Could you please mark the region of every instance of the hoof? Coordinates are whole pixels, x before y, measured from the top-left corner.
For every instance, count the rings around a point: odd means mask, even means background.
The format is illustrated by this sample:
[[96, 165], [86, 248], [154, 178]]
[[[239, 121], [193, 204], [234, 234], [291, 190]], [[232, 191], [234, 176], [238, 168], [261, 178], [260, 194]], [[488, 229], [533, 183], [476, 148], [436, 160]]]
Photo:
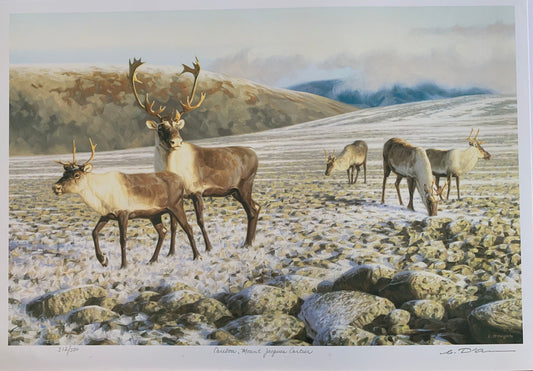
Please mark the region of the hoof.
[[101, 260], [99, 259], [101, 264], [103, 267], [107, 267], [108, 265], [108, 259], [106, 255], [103, 255], [102, 259]]

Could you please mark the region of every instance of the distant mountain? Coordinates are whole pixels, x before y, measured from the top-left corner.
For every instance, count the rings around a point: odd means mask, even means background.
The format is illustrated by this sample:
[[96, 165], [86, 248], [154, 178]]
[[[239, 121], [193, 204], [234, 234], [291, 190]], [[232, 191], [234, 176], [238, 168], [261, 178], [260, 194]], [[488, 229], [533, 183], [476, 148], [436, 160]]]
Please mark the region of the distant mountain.
[[420, 101], [449, 98], [471, 95], [492, 94], [492, 90], [474, 87], [464, 89], [462, 88], [444, 88], [434, 83], [426, 83], [418, 84], [412, 87], [399, 84], [373, 92], [347, 88], [346, 83], [342, 80], [325, 80], [321, 81], [315, 81], [290, 87], [289, 89], [318, 95], [332, 99], [361, 108], [384, 106]]
[[[150, 146], [154, 144], [154, 135], [145, 127], [145, 121], [152, 118], [137, 106], [127, 79], [127, 64], [119, 67], [43, 66], [10, 66], [9, 107], [9, 117], [10, 155], [28, 155], [66, 153], [71, 152], [73, 137], [82, 142], [90, 136], [100, 151]], [[197, 91], [207, 93], [205, 101], [198, 109], [183, 115], [186, 123], [182, 133], [184, 140], [190, 140], [254, 132], [296, 124], [354, 111], [355, 107], [319, 96], [290, 90], [272, 88], [249, 81], [203, 70], [200, 75]], [[171, 109], [180, 107], [179, 100], [183, 101], [190, 93], [192, 78], [189, 74], [178, 76], [179, 67], [161, 67], [145, 65], [139, 69], [138, 76], [144, 82], [138, 88], [141, 99], [146, 93], [159, 104]]]

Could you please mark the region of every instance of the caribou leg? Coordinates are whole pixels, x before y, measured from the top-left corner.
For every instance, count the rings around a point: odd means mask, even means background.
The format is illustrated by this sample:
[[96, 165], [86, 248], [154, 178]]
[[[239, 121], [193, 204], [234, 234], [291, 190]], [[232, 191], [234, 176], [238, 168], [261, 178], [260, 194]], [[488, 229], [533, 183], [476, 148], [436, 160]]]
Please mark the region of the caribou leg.
[[203, 214], [203, 200], [201, 194], [193, 194], [195, 195], [191, 195], [193, 202], [195, 210], [197, 220], [197, 224], [198, 224], [201, 230], [205, 243], [206, 247], [206, 251], [210, 251], [212, 248], [212, 246], [207, 234], [207, 232], [204, 225]]
[[415, 183], [414, 178], [410, 177], [407, 178], [407, 179], [409, 194], [409, 202], [407, 208], [413, 211], [414, 211], [413, 200], [414, 195]]
[[124, 211], [118, 214], [118, 222], [120, 238], [121, 254], [121, 268], [125, 268], [127, 266], [126, 249], [127, 236], [128, 218], [129, 216], [128, 212]]
[[397, 193], [400, 205], [404, 206], [403, 205], [403, 202], [401, 197], [400, 188], [399, 188], [401, 181], [403, 178], [403, 176], [399, 175], [398, 174], [395, 182], [395, 186]]
[[100, 218], [92, 232], [93, 241], [94, 243], [96, 256], [101, 265], [105, 267], [108, 265], [108, 259], [106, 255], [102, 253], [102, 252], [99, 245], [99, 239], [98, 235], [99, 233], [108, 222], [110, 219], [105, 216], [100, 217]]
[[166, 234], [166, 230], [163, 225], [162, 222], [161, 218], [161, 214], [158, 214], [150, 219], [154, 227], [158, 233], [158, 239], [157, 243], [156, 248], [152, 257], [148, 263], [152, 263], [157, 262], [158, 256], [159, 253]]
[[200, 258], [200, 255], [196, 247], [196, 246], [193, 234], [192, 229], [187, 220], [185, 212], [183, 206], [183, 201], [176, 207], [172, 207], [168, 209], [172, 214], [172, 215], [177, 221], [186, 234], [189, 240], [193, 253], [193, 260]]

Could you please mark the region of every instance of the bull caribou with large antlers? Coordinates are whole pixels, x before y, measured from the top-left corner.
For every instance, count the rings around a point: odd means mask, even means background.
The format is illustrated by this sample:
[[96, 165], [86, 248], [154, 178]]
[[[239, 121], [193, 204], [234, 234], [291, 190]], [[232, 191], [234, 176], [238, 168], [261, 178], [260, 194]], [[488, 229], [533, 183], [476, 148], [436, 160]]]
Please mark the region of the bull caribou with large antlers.
[[[102, 216], [99, 220], [92, 233], [97, 260], [105, 267], [108, 263], [108, 257], [100, 250], [98, 234], [105, 225], [111, 220], [117, 220], [119, 225], [121, 250], [122, 254], [121, 269], [127, 266], [126, 252], [126, 236], [128, 220], [137, 218], [150, 219], [159, 236], [155, 250], [150, 262], [156, 262], [166, 233], [162, 223], [161, 216], [166, 213], [171, 214], [171, 219], [180, 224], [187, 235], [193, 251], [194, 260], [199, 256], [190, 225], [188, 224], [183, 206], [184, 189], [182, 180], [177, 174], [167, 171], [155, 173], [128, 174], [117, 172], [110, 172], [103, 174], [95, 174], [91, 173], [93, 166], [89, 163], [94, 159], [96, 145], [90, 141], [92, 153], [90, 159], [81, 165], [77, 163], [75, 142], [73, 140], [73, 162], [56, 161], [64, 166], [64, 173], [61, 179], [54, 184], [53, 190], [56, 195], [61, 195], [67, 193], [79, 194], [86, 204]], [[172, 249], [175, 241], [172, 241]]]
[[[154, 167], [156, 171], [167, 170], [178, 174], [184, 179], [185, 196], [193, 200], [198, 224], [202, 232], [207, 251], [211, 250], [211, 244], [205, 229], [203, 219], [203, 196], [214, 197], [222, 197], [231, 195], [241, 203], [247, 215], [248, 223], [245, 246], [250, 246], [254, 240], [260, 207], [252, 198], [252, 188], [258, 165], [258, 157], [251, 148], [237, 147], [205, 148], [186, 142], [181, 138], [180, 131], [186, 123], [182, 118], [184, 114], [198, 108], [205, 99], [205, 93], [201, 94], [198, 102], [193, 105], [200, 69], [198, 58], [193, 64], [193, 68], [183, 64], [183, 71], [179, 74], [190, 73], [194, 76], [191, 93], [186, 99], [186, 103], [180, 102], [181, 110], [175, 109], [168, 114], [164, 115], [166, 107], [154, 108], [155, 101], [150, 101], [147, 92], [143, 103], [139, 98], [135, 84], [141, 82], [136, 75], [136, 71], [145, 62], [135, 59], [129, 62], [129, 79], [137, 104], [150, 115], [155, 117], [157, 121], [150, 120], [146, 122], [147, 127], [155, 132], [155, 152]], [[174, 239], [175, 223], [171, 227], [171, 238]], [[172, 249], [168, 254], [174, 254]]]
[[456, 149], [447, 150], [427, 149], [426, 152], [432, 167], [432, 171], [436, 178], [436, 184], [439, 185], [440, 177], [447, 177], [448, 190], [446, 199], [449, 199], [451, 182], [452, 175], [456, 179], [457, 195], [460, 200], [459, 178], [473, 169], [477, 163], [479, 159], [489, 160], [491, 156], [481, 145], [485, 143], [478, 140], [479, 129], [473, 139], [472, 136], [474, 129], [472, 129], [467, 139], [470, 147], [464, 150]]
[[431, 166], [425, 151], [420, 147], [416, 147], [404, 140], [399, 138], [391, 138], [385, 144], [383, 148], [383, 161], [384, 173], [381, 203], [384, 203], [386, 181], [392, 170], [397, 176], [395, 185], [400, 204], [403, 205], [399, 188], [401, 180], [406, 177], [408, 182], [409, 198], [408, 208], [414, 211], [413, 202], [414, 187], [416, 187], [427, 210], [429, 216], [436, 216], [437, 212], [438, 200], [436, 196], [438, 195], [434, 188], [434, 181]]

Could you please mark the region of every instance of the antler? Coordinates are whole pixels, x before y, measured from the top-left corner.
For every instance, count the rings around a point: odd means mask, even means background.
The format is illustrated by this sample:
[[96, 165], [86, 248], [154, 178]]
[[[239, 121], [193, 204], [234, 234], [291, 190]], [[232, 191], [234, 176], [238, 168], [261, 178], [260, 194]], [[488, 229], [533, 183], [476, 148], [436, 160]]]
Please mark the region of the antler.
[[91, 138], [89, 138], [89, 140], [91, 148], [91, 157], [83, 164], [79, 166], [82, 167], [83, 167], [90, 163], [93, 159], [95, 155], [95, 152], [96, 144], [93, 144]]
[[470, 134], [467, 139], [469, 141], [475, 142], [479, 145], [484, 144], [487, 142], [483, 142], [477, 139], [477, 138], [479, 134], [480, 130], [479, 128], [474, 138], [471, 137], [471, 136], [474, 131], [474, 130], [472, 127]]
[[92, 140], [89, 138], [92, 153], [90, 159], [83, 164], [82, 165], [78, 165], [75, 155], [76, 155], [76, 152], [75, 139], [73, 139], [73, 161], [71, 162], [55, 161], [56, 162], [62, 165], [66, 168], [68, 167], [72, 168], [77, 166], [81, 168], [85, 166], [93, 160], [95, 153], [95, 151], [96, 145], [93, 145]]
[[129, 80], [131, 86], [136, 100], [139, 106], [149, 114], [155, 116], [161, 120], [162, 118], [161, 114], [166, 108], [165, 106], [161, 106], [156, 110], [153, 109], [155, 102], [155, 100], [151, 102], [148, 97], [148, 93], [146, 92], [144, 105], [141, 101], [138, 95], [135, 84], [137, 82], [142, 84], [142, 81], [137, 78], [136, 73], [137, 68], [144, 64], [141, 60], [141, 58], [138, 59], [134, 58], [133, 61], [129, 60], [129, 72], [128, 76]]
[[196, 57], [192, 67], [183, 64], [183, 71], [177, 75], [179, 76], [188, 72], [193, 74], [194, 78], [193, 85], [190, 96], [187, 96], [186, 103], [180, 102], [181, 108], [182, 106], [182, 111], [180, 112], [176, 110], [174, 114], [174, 119], [179, 120], [184, 113], [189, 112], [193, 110], [198, 108], [203, 102], [207, 93], [203, 92], [201, 94], [198, 102], [196, 105], [192, 105], [192, 101], [193, 101], [196, 90], [198, 78], [201, 68], [197, 57]]

